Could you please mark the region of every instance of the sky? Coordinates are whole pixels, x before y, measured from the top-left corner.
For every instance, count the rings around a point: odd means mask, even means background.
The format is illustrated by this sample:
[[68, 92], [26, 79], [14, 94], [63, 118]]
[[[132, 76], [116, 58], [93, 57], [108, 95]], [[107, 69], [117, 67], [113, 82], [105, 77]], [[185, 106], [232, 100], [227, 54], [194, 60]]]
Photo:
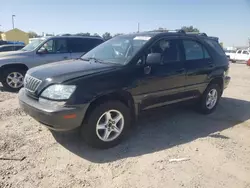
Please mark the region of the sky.
[[192, 25], [208, 35], [219, 37], [220, 41], [226, 46], [246, 46], [250, 37], [250, 0], [150, 0], [85, 0], [9, 0], [0, 0], [0, 30], [6, 31], [12, 29], [12, 14], [17, 15], [14, 19], [15, 27], [25, 31], [34, 31], [41, 35], [41, 32], [58, 34], [86, 32], [102, 34], [109, 31], [111, 34], [120, 33], [129, 33], [137, 31], [137, 24], [140, 23], [140, 31], [146, 31], [156, 29], [160, 27], [171, 29], [178, 29], [184, 26], [188, 26]]

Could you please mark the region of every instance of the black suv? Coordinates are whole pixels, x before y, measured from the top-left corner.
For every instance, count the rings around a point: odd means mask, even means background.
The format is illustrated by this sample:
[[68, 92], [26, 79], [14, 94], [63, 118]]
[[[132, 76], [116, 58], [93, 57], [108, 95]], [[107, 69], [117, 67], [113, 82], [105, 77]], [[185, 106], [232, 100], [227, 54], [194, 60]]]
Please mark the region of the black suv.
[[180, 30], [176, 32], [147, 32], [118, 36], [103, 43], [84, 55], [79, 59], [65, 62], [55, 63], [33, 68], [28, 71], [24, 83], [24, 88], [19, 91], [20, 106], [31, 116], [52, 130], [65, 131], [80, 127], [81, 133], [86, 142], [96, 148], [109, 148], [119, 143], [131, 125], [141, 111], [152, 108], [189, 100], [194, 100], [202, 113], [208, 114], [214, 111], [223, 92], [230, 80], [228, 76], [229, 62], [216, 37], [209, 37], [205, 34], [189, 34]]

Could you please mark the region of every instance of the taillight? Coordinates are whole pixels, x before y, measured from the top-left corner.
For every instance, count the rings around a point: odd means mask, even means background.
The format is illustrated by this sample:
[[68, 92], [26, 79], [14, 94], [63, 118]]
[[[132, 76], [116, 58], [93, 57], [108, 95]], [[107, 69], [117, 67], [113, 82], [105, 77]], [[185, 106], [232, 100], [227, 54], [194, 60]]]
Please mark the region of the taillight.
[[247, 65], [250, 66], [250, 58], [247, 62]]

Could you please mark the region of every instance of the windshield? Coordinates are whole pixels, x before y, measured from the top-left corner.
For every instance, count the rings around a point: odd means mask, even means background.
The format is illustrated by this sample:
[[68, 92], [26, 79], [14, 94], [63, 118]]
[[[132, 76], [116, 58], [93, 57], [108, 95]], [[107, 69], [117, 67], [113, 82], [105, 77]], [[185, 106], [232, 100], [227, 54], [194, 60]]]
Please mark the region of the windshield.
[[20, 50], [22, 51], [31, 51], [38, 47], [41, 43], [42, 41], [43, 43], [44, 39], [37, 39], [35, 40], [29, 44], [25, 46], [25, 47]]
[[111, 63], [121, 64], [123, 65], [128, 63], [131, 58], [135, 55], [150, 38], [151, 37], [145, 36], [119, 36], [113, 38], [98, 46], [92, 50], [81, 57], [83, 59], [89, 59], [93, 58], [97, 59], [102, 62]]

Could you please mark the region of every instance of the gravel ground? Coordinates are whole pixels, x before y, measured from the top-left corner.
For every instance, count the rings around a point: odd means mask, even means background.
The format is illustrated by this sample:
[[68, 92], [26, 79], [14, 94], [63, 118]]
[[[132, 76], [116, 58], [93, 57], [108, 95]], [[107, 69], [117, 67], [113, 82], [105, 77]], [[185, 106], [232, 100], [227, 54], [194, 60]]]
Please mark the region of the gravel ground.
[[[21, 187], [30, 188], [39, 187], [52, 188], [63, 187], [67, 188], [90, 187], [110, 188], [114, 187], [125, 188], [136, 187], [140, 188], [155, 187], [160, 188], [173, 187], [202, 187], [217, 188], [221, 187], [234, 188], [250, 188], [250, 94], [250, 69], [244, 65], [231, 64], [231, 72], [232, 80], [229, 87], [225, 92], [215, 113], [207, 116], [198, 114], [187, 106], [162, 108], [148, 112], [142, 115], [126, 141], [114, 148], [107, 150], [98, 150], [90, 148], [81, 140], [76, 132], [66, 133], [52, 133], [28, 116], [19, 108], [17, 94], [0, 91], [0, 156], [18, 160], [0, 160], [0, 187], [17, 188]], [[174, 162], [168, 160], [186, 158], [184, 161]]]

